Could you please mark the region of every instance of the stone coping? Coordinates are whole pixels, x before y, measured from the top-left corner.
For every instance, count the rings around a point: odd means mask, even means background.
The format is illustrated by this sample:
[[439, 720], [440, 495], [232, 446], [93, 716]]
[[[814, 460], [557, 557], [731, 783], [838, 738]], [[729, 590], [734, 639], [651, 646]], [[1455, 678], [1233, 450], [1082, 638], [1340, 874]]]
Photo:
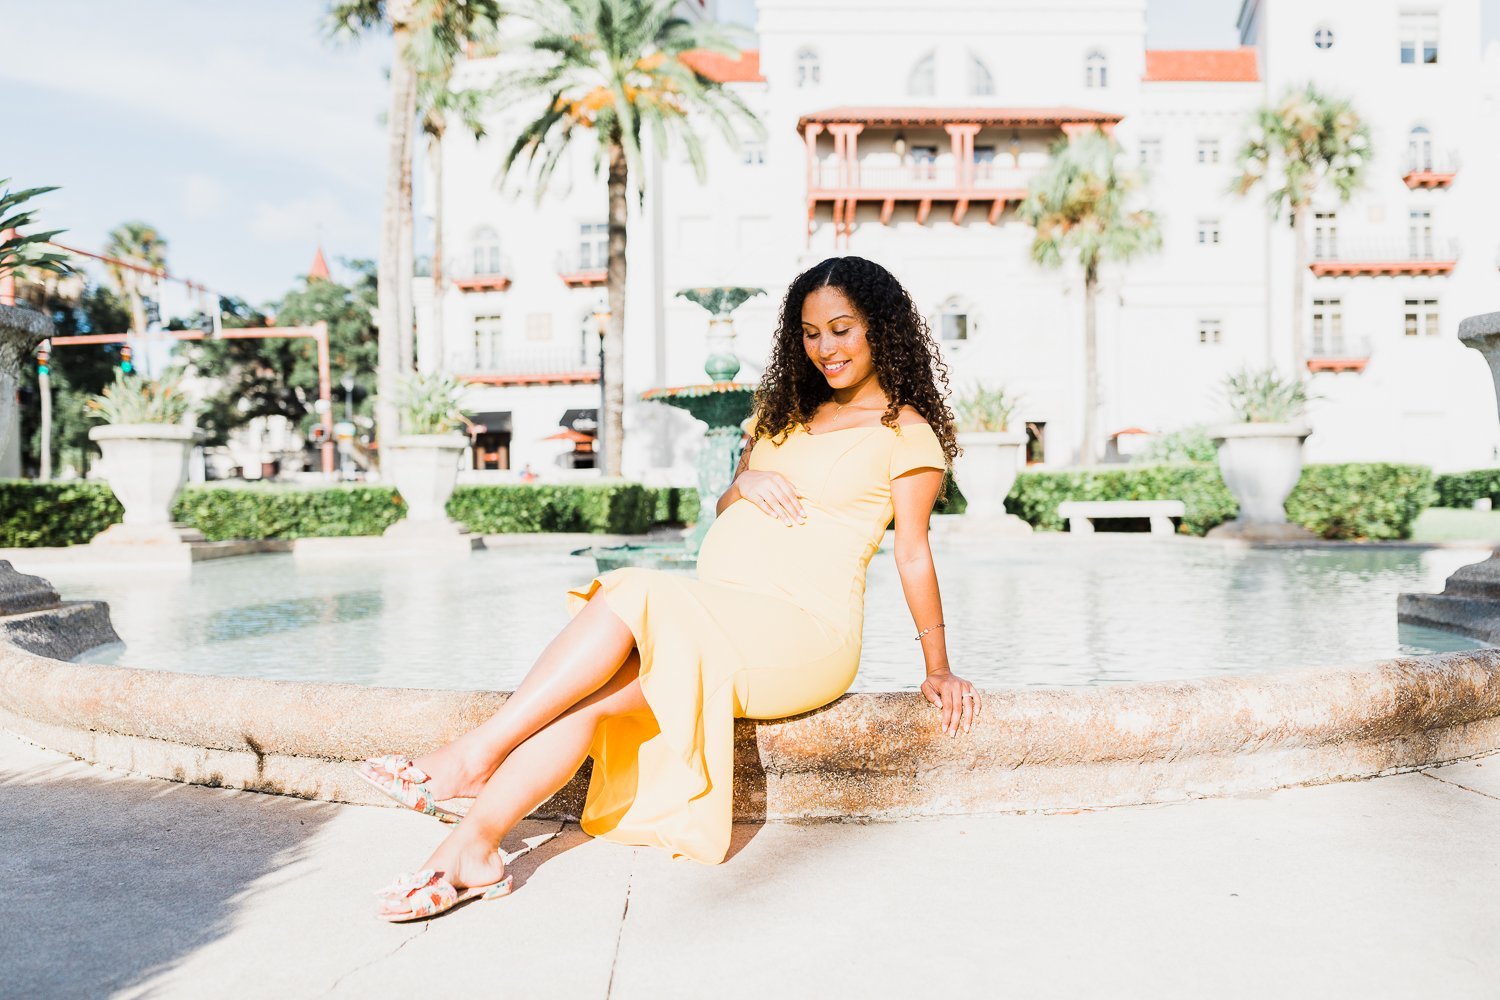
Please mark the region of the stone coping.
[[[1500, 748], [1500, 648], [1182, 682], [1139, 682], [1092, 688], [1030, 688], [987, 691], [984, 714], [969, 735], [952, 738], [936, 732], [936, 712], [913, 692], [850, 694], [813, 713], [778, 721], [738, 720], [735, 731], [735, 813], [741, 820], [839, 818], [892, 819], [926, 815], [1093, 808], [1234, 794], [1380, 775], [1488, 753]], [[347, 762], [386, 752], [420, 753], [476, 725], [505, 702], [506, 693], [407, 689], [195, 675], [60, 661], [113, 636], [104, 606], [90, 602], [0, 619], [0, 728], [82, 759], [156, 777], [335, 801], [385, 803], [354, 776]], [[576, 819], [587, 780], [587, 766], [534, 816]]]

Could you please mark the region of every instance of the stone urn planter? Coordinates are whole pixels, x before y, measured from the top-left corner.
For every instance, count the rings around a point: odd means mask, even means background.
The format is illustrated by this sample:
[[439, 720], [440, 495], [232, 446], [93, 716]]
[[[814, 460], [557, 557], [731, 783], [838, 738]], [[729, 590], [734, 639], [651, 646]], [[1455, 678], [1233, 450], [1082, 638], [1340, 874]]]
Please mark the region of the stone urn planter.
[[407, 516], [386, 530], [385, 537], [394, 541], [444, 545], [465, 551], [482, 545], [483, 541], [446, 516], [446, 505], [455, 488], [460, 459], [468, 444], [467, 438], [459, 433], [406, 435], [398, 438], [383, 457], [387, 474], [407, 506]]
[[1015, 515], [1005, 512], [1004, 501], [1017, 479], [1021, 451], [1028, 440], [1025, 433], [1007, 431], [966, 431], [958, 433], [957, 441], [963, 453], [954, 460], [954, 477], [967, 503], [965, 521], [1003, 523], [1018, 532], [1030, 533], [1031, 526]]
[[1312, 430], [1301, 423], [1252, 422], [1226, 425], [1214, 429], [1209, 433], [1217, 447], [1218, 462], [1224, 482], [1239, 504], [1239, 514], [1236, 520], [1217, 526], [1208, 533], [1209, 537], [1228, 537], [1252, 540], [1305, 540], [1317, 537], [1311, 532], [1287, 521], [1284, 503], [1301, 476], [1303, 443]]
[[142, 424], [99, 425], [89, 430], [89, 437], [99, 445], [103, 454], [104, 478], [125, 509], [124, 520], [96, 536], [92, 544], [177, 544], [202, 540], [201, 534], [190, 528], [171, 522], [171, 506], [187, 480], [189, 459], [199, 433], [195, 427], [178, 424]]

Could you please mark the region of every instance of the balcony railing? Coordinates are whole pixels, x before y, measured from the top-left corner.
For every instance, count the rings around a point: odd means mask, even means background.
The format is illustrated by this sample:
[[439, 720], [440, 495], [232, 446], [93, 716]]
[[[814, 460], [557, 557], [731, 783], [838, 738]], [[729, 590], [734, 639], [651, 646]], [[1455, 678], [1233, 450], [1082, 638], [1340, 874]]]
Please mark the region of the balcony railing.
[[572, 288], [601, 286], [607, 282], [606, 260], [602, 251], [598, 253], [560, 253], [555, 260], [555, 266], [558, 274], [565, 284]]
[[1321, 337], [1314, 335], [1307, 358], [1307, 366], [1310, 371], [1362, 371], [1371, 356], [1371, 344], [1368, 338], [1339, 336]]
[[597, 382], [599, 367], [599, 353], [597, 345], [571, 347], [562, 346], [487, 352], [482, 345], [466, 355], [450, 358], [450, 368], [467, 380], [499, 384], [535, 384]]
[[504, 290], [510, 288], [512, 272], [509, 258], [503, 256], [488, 262], [483, 266], [476, 267], [476, 261], [471, 257], [461, 257], [450, 260], [446, 277], [460, 290], [468, 292]]
[[[961, 182], [955, 163], [950, 160], [935, 161], [919, 160], [899, 164], [855, 163], [846, 176], [842, 163], [825, 161], [816, 164], [813, 175], [813, 186], [818, 189], [869, 192], [896, 191], [901, 192], [950, 191], [969, 186]], [[973, 188], [987, 191], [1024, 189], [1033, 172], [998, 166], [988, 162], [971, 163]]]
[[1457, 240], [1421, 231], [1408, 234], [1407, 239], [1353, 240], [1316, 235], [1311, 242], [1311, 268], [1318, 276], [1333, 276], [1367, 274], [1445, 274], [1450, 272], [1458, 259], [1460, 248]]
[[1409, 188], [1442, 188], [1451, 184], [1460, 166], [1458, 154], [1450, 151], [1419, 150], [1408, 150], [1404, 163], [1403, 179]]

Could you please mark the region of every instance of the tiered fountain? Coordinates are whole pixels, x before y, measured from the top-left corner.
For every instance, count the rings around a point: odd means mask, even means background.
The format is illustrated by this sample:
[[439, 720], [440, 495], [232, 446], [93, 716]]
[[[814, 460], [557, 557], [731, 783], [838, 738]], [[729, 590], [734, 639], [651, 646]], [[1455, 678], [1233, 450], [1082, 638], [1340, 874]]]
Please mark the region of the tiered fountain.
[[695, 530], [682, 542], [596, 546], [578, 550], [572, 554], [593, 556], [601, 572], [626, 566], [689, 570], [695, 566], [698, 549], [715, 516], [716, 500], [729, 486], [743, 446], [742, 424], [752, 413], [754, 384], [734, 382], [741, 365], [734, 348], [733, 311], [750, 298], [764, 293], [762, 289], [741, 287], [690, 288], [677, 293], [709, 311], [709, 356], [704, 366], [710, 383], [648, 390], [639, 398], [680, 408], [707, 424], [707, 439], [697, 455], [699, 514]]

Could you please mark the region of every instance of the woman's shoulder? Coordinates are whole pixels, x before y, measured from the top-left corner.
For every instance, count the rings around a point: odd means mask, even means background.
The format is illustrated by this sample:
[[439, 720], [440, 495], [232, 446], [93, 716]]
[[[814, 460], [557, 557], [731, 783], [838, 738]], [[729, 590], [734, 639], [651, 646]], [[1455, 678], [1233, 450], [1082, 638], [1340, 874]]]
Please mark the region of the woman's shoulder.
[[925, 417], [915, 408], [909, 404], [901, 407], [897, 415], [895, 427], [902, 430], [917, 427], [925, 427], [931, 430], [931, 426]]

